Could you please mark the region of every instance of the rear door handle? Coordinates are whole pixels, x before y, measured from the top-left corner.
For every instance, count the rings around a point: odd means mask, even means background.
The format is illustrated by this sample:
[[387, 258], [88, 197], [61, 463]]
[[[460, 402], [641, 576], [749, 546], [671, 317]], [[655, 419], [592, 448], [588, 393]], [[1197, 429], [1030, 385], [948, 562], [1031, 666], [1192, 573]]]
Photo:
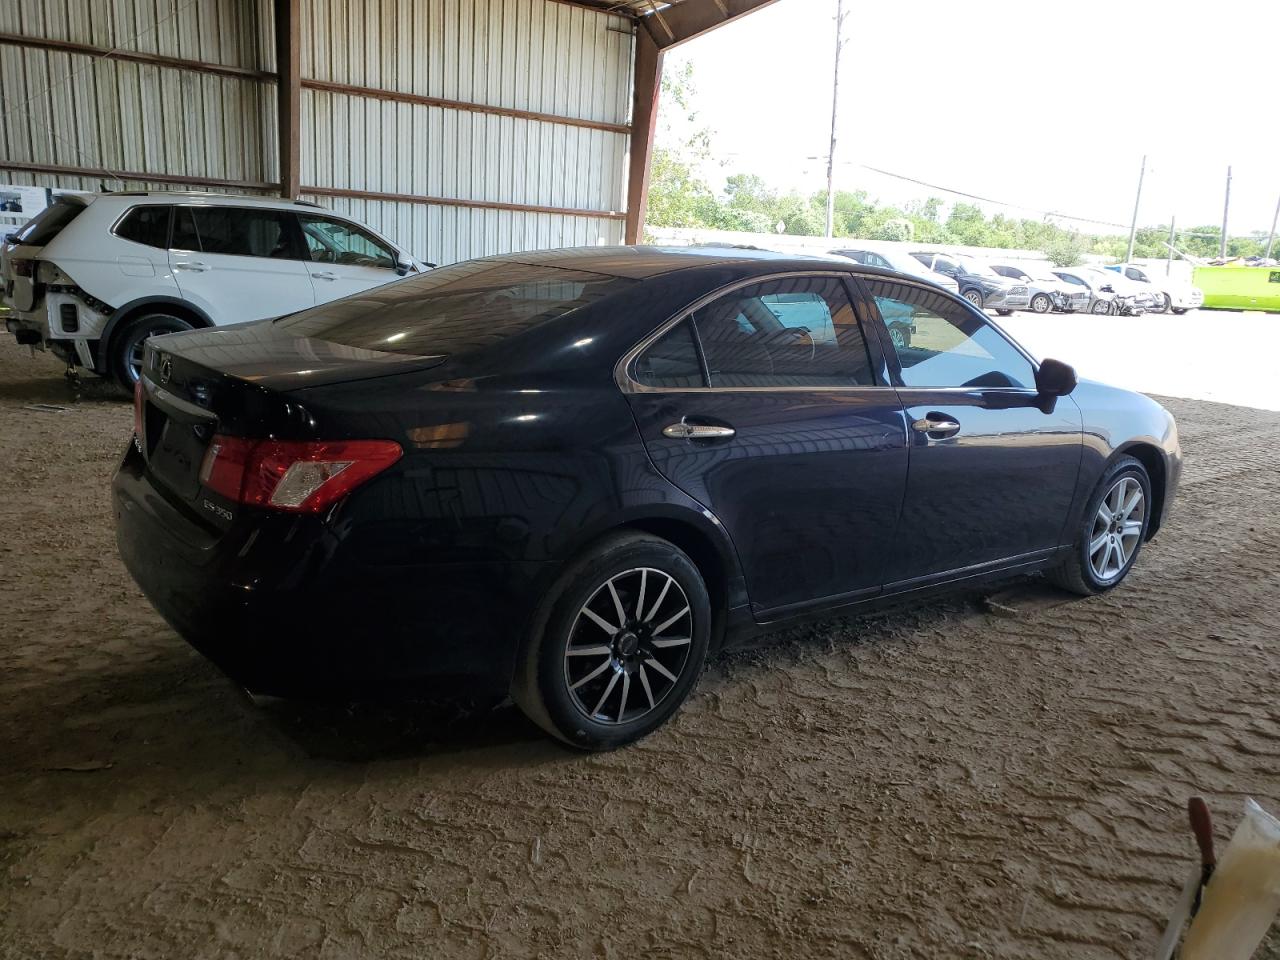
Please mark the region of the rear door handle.
[[945, 415], [937, 413], [929, 413], [924, 417], [913, 422], [912, 426], [914, 430], [931, 436], [936, 435], [943, 437], [950, 436], [958, 433], [961, 427], [958, 422]]
[[665, 437], [676, 439], [726, 439], [734, 436], [737, 432], [731, 426], [691, 423], [683, 418], [680, 422], [669, 425], [662, 430]]
[[337, 275], [328, 271], [312, 272], [311, 275], [314, 278], [333, 281], [337, 279]]
[[188, 270], [196, 272], [204, 272], [210, 269], [209, 265], [203, 262], [195, 261], [181, 261], [174, 264], [174, 269]]

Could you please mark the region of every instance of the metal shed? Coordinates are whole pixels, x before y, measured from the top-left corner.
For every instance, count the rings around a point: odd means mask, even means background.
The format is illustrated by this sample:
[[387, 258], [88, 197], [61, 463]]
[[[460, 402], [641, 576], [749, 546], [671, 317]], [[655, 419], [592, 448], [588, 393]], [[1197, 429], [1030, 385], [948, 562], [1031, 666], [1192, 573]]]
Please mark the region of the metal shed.
[[78, 190], [193, 187], [314, 199], [366, 221], [424, 257], [441, 263], [526, 248], [639, 240], [663, 51], [772, 2], [766, 0], [351, 0], [95, 0], [5, 0], [0, 5], [0, 181]]

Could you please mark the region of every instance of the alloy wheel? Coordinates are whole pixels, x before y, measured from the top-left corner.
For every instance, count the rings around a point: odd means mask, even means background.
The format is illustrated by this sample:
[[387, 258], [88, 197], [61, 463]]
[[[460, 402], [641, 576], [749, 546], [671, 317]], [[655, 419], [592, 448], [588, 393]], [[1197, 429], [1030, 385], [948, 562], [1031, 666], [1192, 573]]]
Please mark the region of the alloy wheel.
[[1033, 297], [1031, 304], [1031, 308], [1033, 312], [1040, 314], [1046, 313], [1050, 311], [1052, 305], [1048, 296], [1041, 294]]
[[896, 349], [904, 349], [907, 345], [905, 336], [901, 329], [894, 327], [889, 330], [891, 340]]
[[979, 308], [982, 308], [983, 304], [983, 297], [981, 293], [975, 290], [970, 290], [964, 294], [965, 299]]
[[1109, 314], [1111, 310], [1110, 302], [1100, 299], [1094, 301], [1091, 311], [1093, 314], [1102, 315]]
[[694, 632], [692, 607], [681, 585], [667, 573], [652, 567], [638, 567], [616, 574], [595, 590], [574, 619], [564, 657], [564, 678], [575, 707], [594, 722], [614, 725], [636, 721], [653, 711], [675, 687], [687, 665]]
[[1101, 501], [1090, 531], [1089, 552], [1089, 564], [1094, 577], [1101, 583], [1109, 583], [1119, 578], [1138, 547], [1144, 527], [1145, 513], [1145, 497], [1142, 485], [1132, 476], [1125, 476], [1116, 482]]

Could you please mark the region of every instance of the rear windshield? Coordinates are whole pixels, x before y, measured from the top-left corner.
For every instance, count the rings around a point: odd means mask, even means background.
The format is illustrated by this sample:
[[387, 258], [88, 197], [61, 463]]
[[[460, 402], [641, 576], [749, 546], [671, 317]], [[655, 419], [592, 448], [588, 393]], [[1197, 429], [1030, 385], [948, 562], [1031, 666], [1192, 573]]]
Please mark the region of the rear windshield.
[[437, 269], [421, 276], [389, 284], [364, 293], [282, 318], [276, 322], [295, 336], [320, 339], [357, 348], [418, 355], [454, 354], [490, 346], [598, 301], [635, 284], [635, 280], [535, 265], [480, 259]]
[[51, 241], [86, 208], [86, 204], [80, 200], [67, 197], [58, 199], [26, 224], [17, 234], [17, 243], [34, 246], [45, 246]]

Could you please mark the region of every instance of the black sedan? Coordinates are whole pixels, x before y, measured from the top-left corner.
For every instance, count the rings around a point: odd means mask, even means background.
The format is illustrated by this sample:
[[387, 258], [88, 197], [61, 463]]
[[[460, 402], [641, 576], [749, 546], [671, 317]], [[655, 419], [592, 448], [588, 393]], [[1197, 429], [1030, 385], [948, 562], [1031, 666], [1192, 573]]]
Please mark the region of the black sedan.
[[[277, 320], [151, 339], [136, 396], [135, 435], [113, 481], [118, 546], [134, 579], [177, 631], [250, 690], [283, 695], [359, 692], [403, 685], [510, 696], [549, 733], [582, 748], [611, 748], [653, 731], [688, 695], [708, 654], [789, 619], [987, 578], [1039, 571], [1082, 595], [1118, 585], [1167, 516], [1181, 469], [1174, 419], [1148, 397], [1077, 379], [1065, 363], [1033, 360], [970, 303], [915, 278], [844, 261], [784, 257], [745, 250], [590, 248], [514, 255], [462, 263]], [[911, 343], [894, 343], [883, 317], [912, 315]]]

